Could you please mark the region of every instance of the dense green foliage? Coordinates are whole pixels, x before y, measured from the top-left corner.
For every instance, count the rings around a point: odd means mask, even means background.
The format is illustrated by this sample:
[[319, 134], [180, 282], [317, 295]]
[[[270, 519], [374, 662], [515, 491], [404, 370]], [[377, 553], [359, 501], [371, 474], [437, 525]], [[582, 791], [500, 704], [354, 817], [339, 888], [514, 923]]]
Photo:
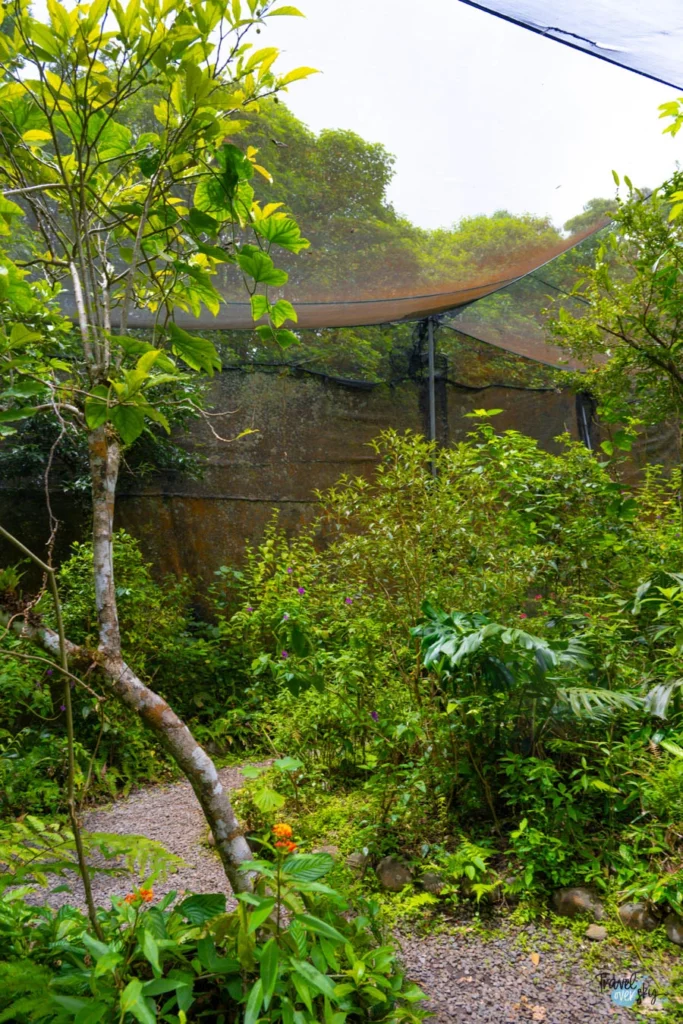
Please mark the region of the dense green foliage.
[[317, 786], [362, 790], [363, 843], [375, 856], [398, 851], [420, 858], [435, 847], [448, 851], [455, 831], [485, 843], [501, 871], [508, 861], [517, 887], [529, 893], [588, 880], [607, 888], [614, 874], [622, 887], [656, 885], [646, 860], [633, 867], [633, 847], [673, 856], [672, 807], [664, 796], [680, 776], [681, 724], [677, 705], [681, 594], [680, 513], [675, 485], [652, 472], [637, 494], [628, 492], [581, 446], [565, 441], [559, 454], [544, 453], [529, 438], [484, 427], [467, 443], [436, 454], [437, 480], [428, 472], [429, 448], [418, 438], [385, 435], [377, 445], [382, 458], [376, 482], [346, 481], [323, 497], [325, 529], [333, 544], [319, 552], [314, 533], [288, 541], [275, 528], [250, 559], [240, 584], [243, 606], [218, 627], [228, 643], [245, 649], [249, 700], [260, 707], [253, 724], [277, 749], [299, 758], [314, 801]]
[[591, 370], [582, 383], [593, 392], [599, 403], [601, 414], [607, 421], [651, 425], [673, 420], [680, 426], [683, 403], [683, 369], [680, 334], [683, 317], [683, 261], [681, 246], [683, 220], [676, 215], [676, 197], [683, 183], [679, 172], [653, 192], [636, 189], [628, 182], [627, 196], [615, 204], [613, 230], [602, 242], [591, 265], [584, 266], [574, 290], [581, 302], [558, 310], [550, 323], [554, 337]]
[[[114, 898], [111, 910], [99, 912], [103, 935], [99, 941], [90, 934], [87, 918], [69, 906], [55, 914], [46, 908], [26, 906], [17, 890], [0, 904], [0, 1019], [18, 1022], [117, 1022], [131, 1018], [146, 1024], [200, 1018], [254, 1024], [257, 1020], [290, 1024], [328, 1020], [336, 1022], [382, 1020], [396, 1024], [417, 1024], [425, 1016], [414, 1006], [424, 995], [398, 971], [392, 945], [384, 945], [376, 905], [368, 902], [361, 913], [349, 917], [347, 901], [322, 881], [334, 863], [328, 854], [302, 854], [276, 838], [283, 828], [261, 839], [261, 857], [244, 868], [258, 871], [261, 881], [253, 893], [241, 895], [237, 908], [227, 912], [224, 893], [193, 894], [178, 902], [174, 891], [155, 904], [150, 877], [124, 899]], [[151, 854], [157, 875], [163, 859], [155, 849]]]

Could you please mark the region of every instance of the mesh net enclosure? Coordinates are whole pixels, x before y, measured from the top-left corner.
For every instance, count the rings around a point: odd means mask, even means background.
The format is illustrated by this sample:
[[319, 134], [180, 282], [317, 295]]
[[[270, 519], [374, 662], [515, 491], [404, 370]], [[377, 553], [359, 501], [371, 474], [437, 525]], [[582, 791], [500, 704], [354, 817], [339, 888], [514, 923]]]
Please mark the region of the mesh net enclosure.
[[[395, 171], [393, 157], [380, 143], [370, 143], [348, 130], [311, 131], [280, 102], [266, 101], [238, 143], [254, 146], [273, 181], [253, 180], [255, 196], [262, 203], [279, 203], [292, 214], [310, 246], [297, 254], [279, 253], [278, 264], [289, 274], [286, 287], [270, 289], [270, 300], [288, 299], [296, 309], [301, 344], [284, 352], [255, 333], [250, 304], [238, 266], [222, 263], [213, 279], [224, 301], [215, 313], [199, 302], [192, 312], [175, 309], [174, 320], [185, 329], [209, 333], [221, 352], [225, 368], [254, 367], [277, 369], [284, 366], [361, 385], [399, 382], [422, 371], [424, 331], [413, 326], [433, 317], [439, 319], [438, 344], [441, 375], [468, 388], [498, 384], [546, 386], [557, 368], [580, 369], [547, 340], [543, 310], [559, 299], [566, 303], [580, 265], [590, 261], [597, 236], [610, 222], [608, 200], [594, 200], [561, 229], [546, 215], [512, 214], [504, 209], [485, 215], [464, 217], [450, 228], [425, 230], [398, 214], [386, 197]], [[683, 13], [675, 0], [657, 0], [643, 12], [635, 3], [619, 5], [613, 0], [584, 3], [507, 2], [482, 4], [462, 2], [666, 83], [677, 82], [676, 52], [683, 42]], [[147, 331], [155, 325], [156, 315], [143, 308], [133, 308], [127, 319], [128, 329]], [[154, 127], [152, 113], [143, 106], [133, 115], [138, 132]], [[112, 328], [117, 328], [121, 311], [112, 309]], [[74, 313], [73, 301], [66, 290], [63, 304]]]

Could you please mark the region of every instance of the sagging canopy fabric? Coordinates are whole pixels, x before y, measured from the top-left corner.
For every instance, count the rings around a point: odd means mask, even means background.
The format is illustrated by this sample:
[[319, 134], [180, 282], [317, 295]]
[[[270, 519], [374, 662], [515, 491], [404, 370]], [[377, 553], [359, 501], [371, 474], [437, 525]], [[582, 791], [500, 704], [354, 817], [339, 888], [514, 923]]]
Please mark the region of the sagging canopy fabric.
[[[610, 222], [605, 217], [601, 217], [588, 227], [561, 241], [547, 239], [511, 254], [498, 253], [495, 261], [463, 273], [460, 280], [424, 287], [412, 295], [403, 282], [393, 289], [386, 282], [381, 286], [368, 279], [364, 290], [357, 281], [350, 282], [346, 294], [337, 283], [326, 295], [325, 282], [317, 279], [315, 273], [303, 274], [287, 288], [287, 296], [295, 303], [300, 329], [345, 328], [418, 321], [432, 316], [475, 308], [479, 300], [503, 291], [591, 237]], [[496, 329], [464, 313], [462, 321], [462, 332], [516, 354], [553, 366], [566, 365], [562, 351], [545, 342], [540, 329], [530, 333]], [[244, 294], [241, 283], [226, 276], [222, 290], [226, 300], [215, 316], [203, 309], [199, 318], [176, 310], [175, 321], [186, 329], [205, 330], [253, 330], [250, 304], [242, 298]], [[149, 312], [137, 309], [130, 312], [129, 327], [144, 328], [152, 325], [154, 318]], [[117, 327], [117, 315], [113, 312], [112, 327]]]
[[460, 0], [468, 5], [497, 16], [552, 39], [675, 88], [683, 89], [683, 3], [679, 0], [588, 0], [489, 0], [483, 3], [476, 0]]

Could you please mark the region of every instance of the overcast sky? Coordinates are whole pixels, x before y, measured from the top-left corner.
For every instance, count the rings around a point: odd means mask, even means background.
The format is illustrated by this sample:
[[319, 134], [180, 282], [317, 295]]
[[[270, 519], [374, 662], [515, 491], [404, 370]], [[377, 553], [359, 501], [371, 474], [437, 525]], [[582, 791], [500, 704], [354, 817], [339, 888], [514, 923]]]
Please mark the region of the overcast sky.
[[396, 174], [388, 196], [398, 211], [423, 227], [446, 226], [462, 216], [506, 208], [515, 213], [549, 214], [558, 225], [579, 211], [590, 197], [614, 195], [612, 168], [631, 177], [635, 184], [651, 186], [663, 180], [683, 157], [683, 133], [675, 140], [663, 135], [657, 105], [677, 95], [676, 91], [510, 24], [453, 0], [296, 0], [307, 18], [274, 18], [258, 43], [278, 45], [284, 51], [278, 66], [282, 70], [303, 64], [319, 68], [322, 73], [290, 87], [288, 103], [294, 113], [315, 131], [325, 128], [351, 129], [370, 141], [383, 143], [396, 157]]

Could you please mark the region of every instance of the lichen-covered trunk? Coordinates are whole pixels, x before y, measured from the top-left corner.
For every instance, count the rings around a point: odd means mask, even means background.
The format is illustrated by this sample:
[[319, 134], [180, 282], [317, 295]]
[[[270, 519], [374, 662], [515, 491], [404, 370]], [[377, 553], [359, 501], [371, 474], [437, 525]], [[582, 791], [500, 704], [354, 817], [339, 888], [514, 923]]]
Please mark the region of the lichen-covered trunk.
[[163, 699], [140, 680], [125, 662], [121, 650], [113, 564], [113, 525], [115, 494], [120, 458], [119, 443], [105, 425], [89, 433], [89, 451], [92, 480], [94, 574], [100, 640], [98, 662], [111, 689], [152, 731], [189, 780], [210, 826], [227, 876], [235, 892], [250, 888], [249, 874], [239, 871], [240, 865], [251, 859], [252, 854], [235, 817], [227, 791], [222, 787], [212, 760], [195, 740], [186, 725]]

